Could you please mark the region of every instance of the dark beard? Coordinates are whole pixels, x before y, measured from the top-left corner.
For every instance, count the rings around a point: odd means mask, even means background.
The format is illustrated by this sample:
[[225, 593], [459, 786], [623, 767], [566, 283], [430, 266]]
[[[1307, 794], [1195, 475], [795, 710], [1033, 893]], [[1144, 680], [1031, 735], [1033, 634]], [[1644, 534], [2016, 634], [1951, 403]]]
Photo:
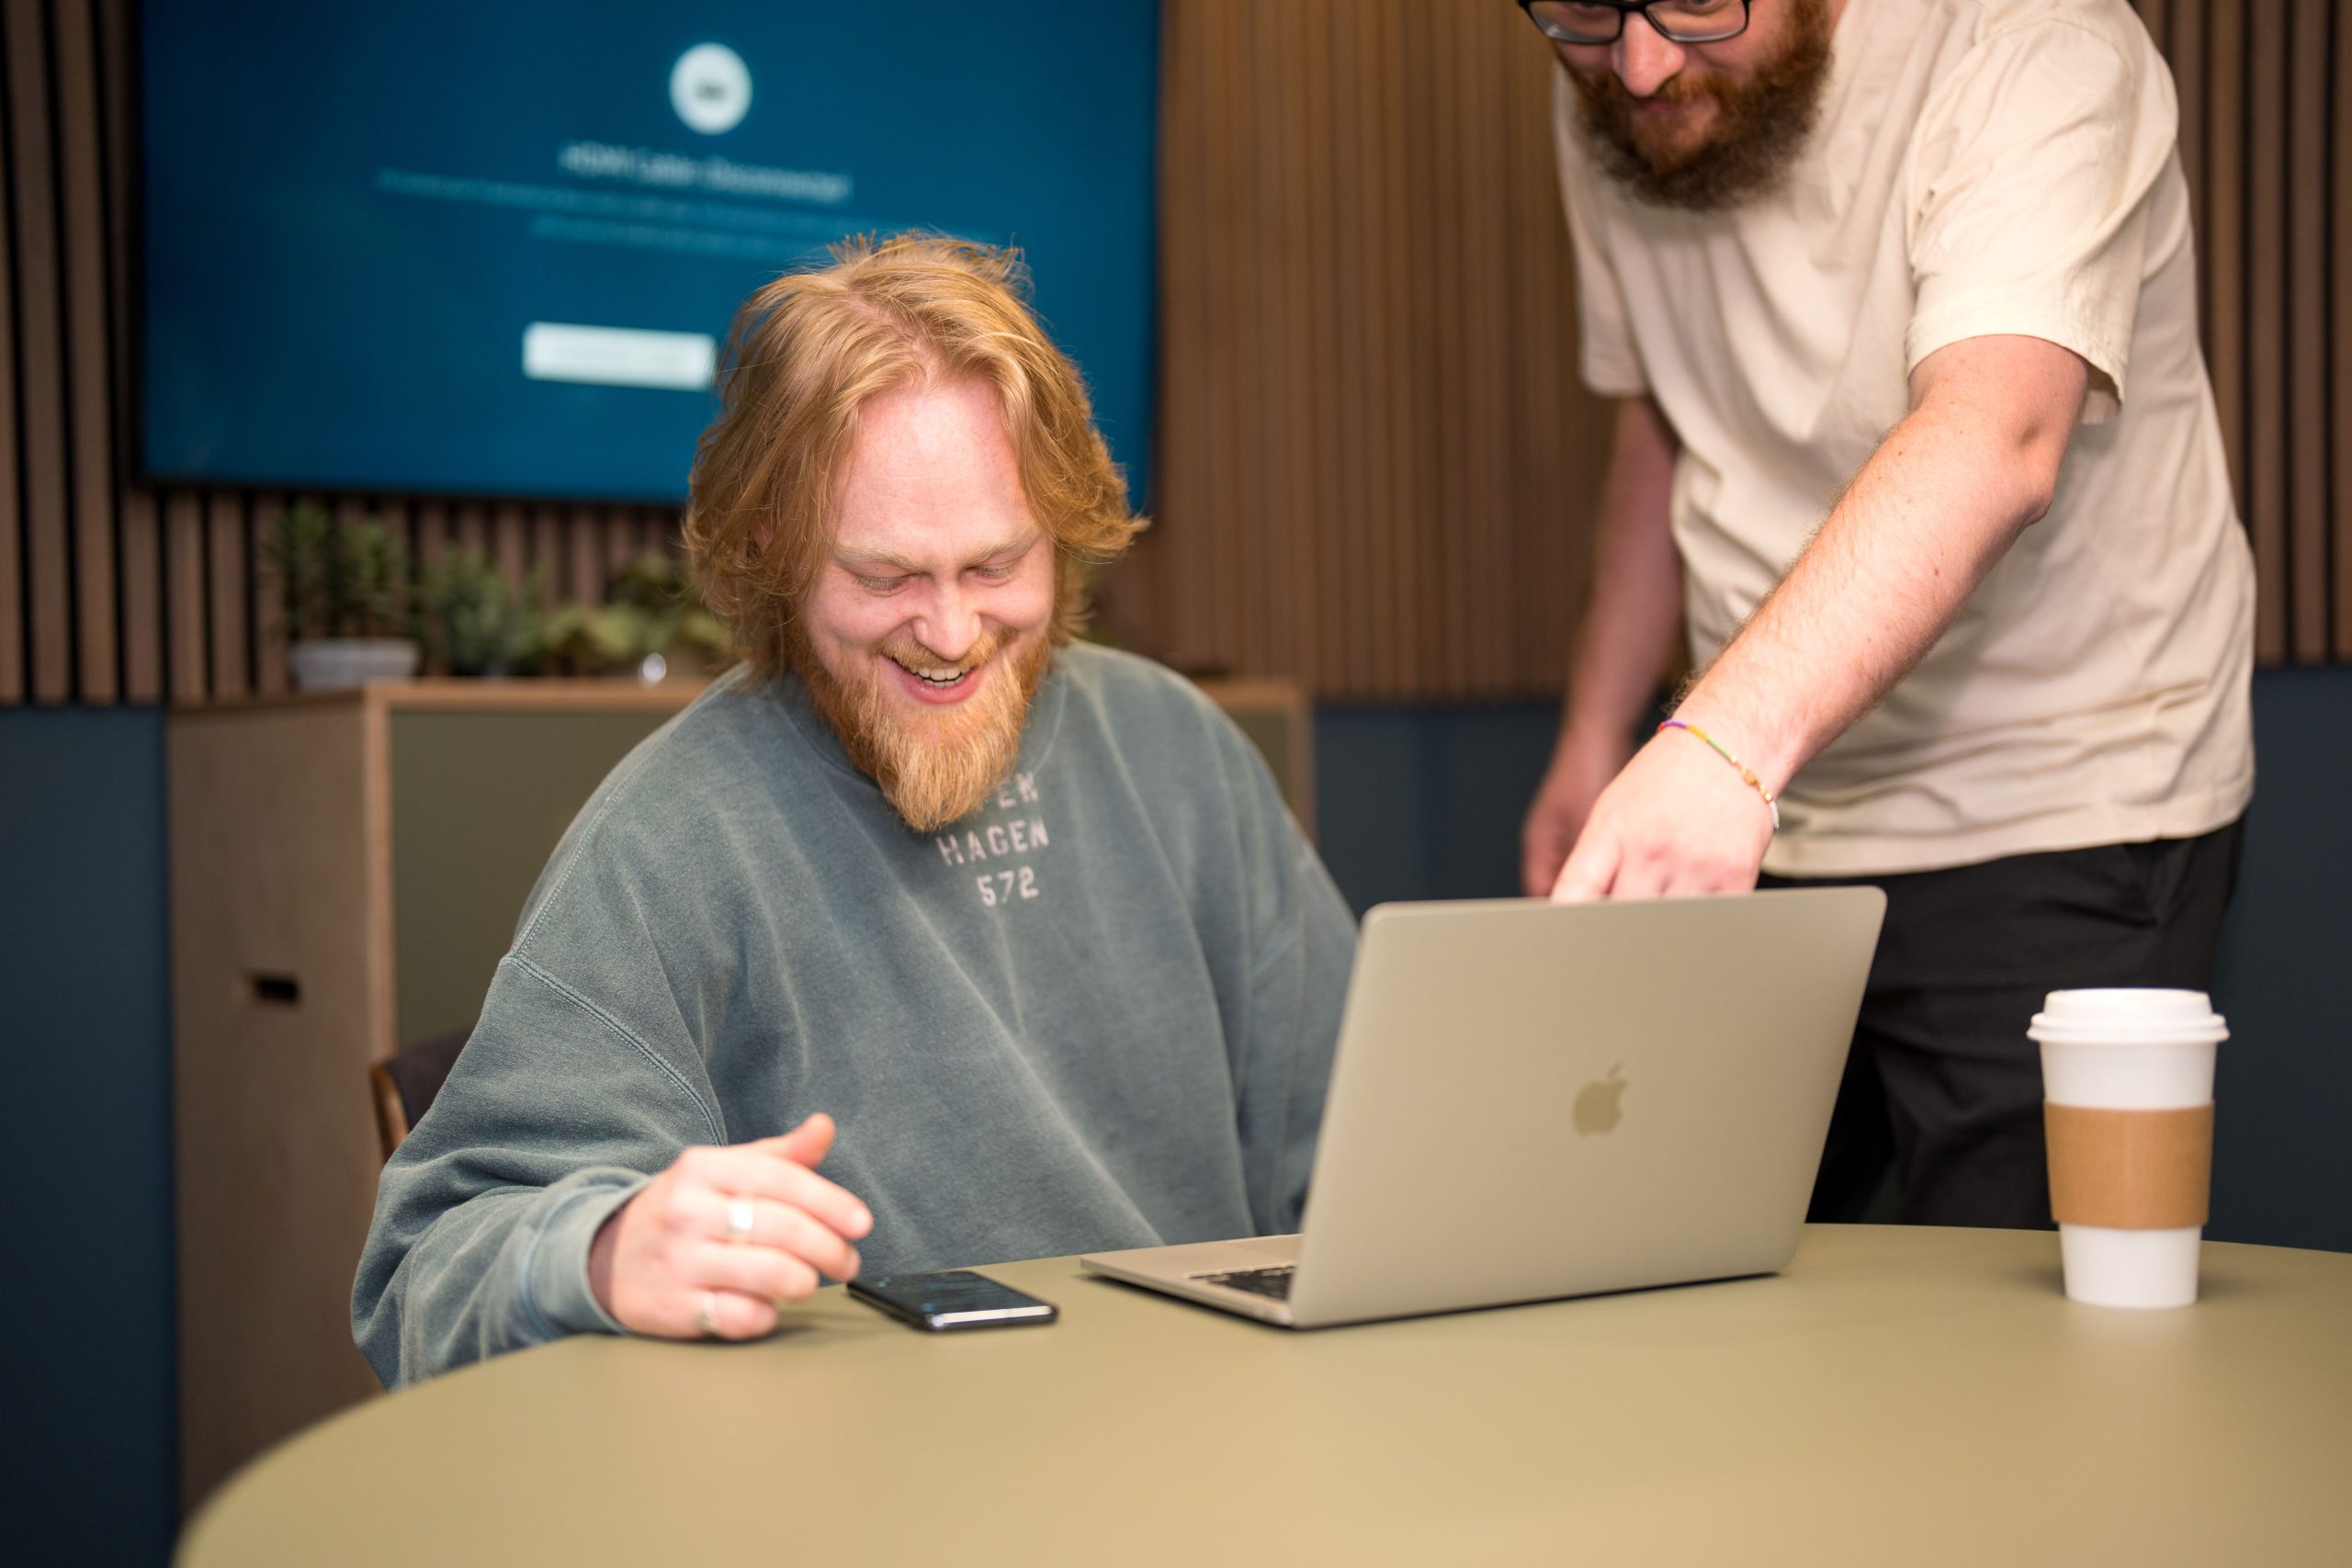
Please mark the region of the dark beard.
[[[1693, 211], [1719, 210], [1767, 193], [1781, 184], [1815, 123], [1831, 61], [1831, 28], [1826, 0], [1796, 0], [1789, 17], [1789, 34], [1781, 51], [1741, 81], [1710, 81], [1676, 76], [1663, 85], [1654, 99], [1676, 103], [1711, 97], [1718, 107], [1713, 124], [1696, 148], [1652, 152], [1636, 135], [1640, 105], [1612, 71], [1589, 75], [1571, 68], [1568, 74], [1578, 96], [1581, 139], [1600, 167], [1641, 202]], [[1625, 26], [1646, 25], [1628, 17]]]

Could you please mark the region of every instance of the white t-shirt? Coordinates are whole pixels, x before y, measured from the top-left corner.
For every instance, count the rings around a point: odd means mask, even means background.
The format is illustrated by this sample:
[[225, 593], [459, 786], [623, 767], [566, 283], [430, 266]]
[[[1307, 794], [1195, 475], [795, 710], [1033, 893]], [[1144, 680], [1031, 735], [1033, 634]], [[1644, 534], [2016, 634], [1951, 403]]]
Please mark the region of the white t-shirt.
[[1884, 434], [1908, 412], [1908, 374], [1936, 349], [1973, 335], [2031, 334], [2072, 349], [2091, 367], [2091, 390], [2048, 514], [2021, 536], [1916, 670], [1790, 782], [1766, 869], [1786, 874], [1895, 874], [2036, 852], [2199, 834], [2234, 820], [2251, 796], [2252, 562], [2231, 496], [2216, 412], [2196, 333], [2194, 261], [2171, 75], [2126, 0], [1849, 0], [1815, 133], [1775, 193], [1722, 212], [1692, 213], [1639, 204], [1584, 159], [1566, 77], [1555, 85], [1555, 128], [1579, 278], [1584, 379], [1601, 394], [1653, 396], [1682, 443], [1670, 503], [1694, 660], [1712, 659], [1785, 572]]

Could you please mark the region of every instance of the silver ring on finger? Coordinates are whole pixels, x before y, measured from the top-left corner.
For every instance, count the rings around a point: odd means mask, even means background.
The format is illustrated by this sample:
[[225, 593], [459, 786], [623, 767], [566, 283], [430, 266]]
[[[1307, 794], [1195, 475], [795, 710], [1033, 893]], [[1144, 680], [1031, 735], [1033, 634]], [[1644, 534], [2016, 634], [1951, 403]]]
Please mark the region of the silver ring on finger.
[[716, 1337], [718, 1332], [717, 1318], [717, 1299], [715, 1292], [704, 1291], [700, 1296], [694, 1325], [698, 1336], [706, 1339]]
[[756, 1216], [753, 1199], [744, 1196], [734, 1196], [728, 1201], [726, 1220], [726, 1235], [728, 1242], [739, 1245], [748, 1243], [752, 1237]]

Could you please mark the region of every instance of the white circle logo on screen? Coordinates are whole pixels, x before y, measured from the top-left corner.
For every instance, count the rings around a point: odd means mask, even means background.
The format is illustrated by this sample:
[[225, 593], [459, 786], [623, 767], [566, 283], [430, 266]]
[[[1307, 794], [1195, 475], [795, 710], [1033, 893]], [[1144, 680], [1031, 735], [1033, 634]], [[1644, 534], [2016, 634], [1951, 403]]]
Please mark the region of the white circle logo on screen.
[[703, 43], [687, 50], [676, 62], [670, 78], [670, 92], [673, 107], [686, 127], [707, 135], [718, 135], [738, 126], [748, 111], [753, 96], [750, 71], [740, 55], [723, 44]]

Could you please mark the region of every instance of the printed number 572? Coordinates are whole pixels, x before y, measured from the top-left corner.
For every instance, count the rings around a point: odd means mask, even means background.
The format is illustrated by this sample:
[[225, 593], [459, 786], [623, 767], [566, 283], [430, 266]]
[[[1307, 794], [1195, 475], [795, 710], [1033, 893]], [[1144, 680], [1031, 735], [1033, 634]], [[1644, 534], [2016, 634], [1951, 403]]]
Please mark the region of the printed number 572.
[[982, 874], [976, 879], [984, 905], [991, 908], [1013, 898], [1033, 899], [1038, 896], [1032, 866], [1023, 866], [1017, 869]]

